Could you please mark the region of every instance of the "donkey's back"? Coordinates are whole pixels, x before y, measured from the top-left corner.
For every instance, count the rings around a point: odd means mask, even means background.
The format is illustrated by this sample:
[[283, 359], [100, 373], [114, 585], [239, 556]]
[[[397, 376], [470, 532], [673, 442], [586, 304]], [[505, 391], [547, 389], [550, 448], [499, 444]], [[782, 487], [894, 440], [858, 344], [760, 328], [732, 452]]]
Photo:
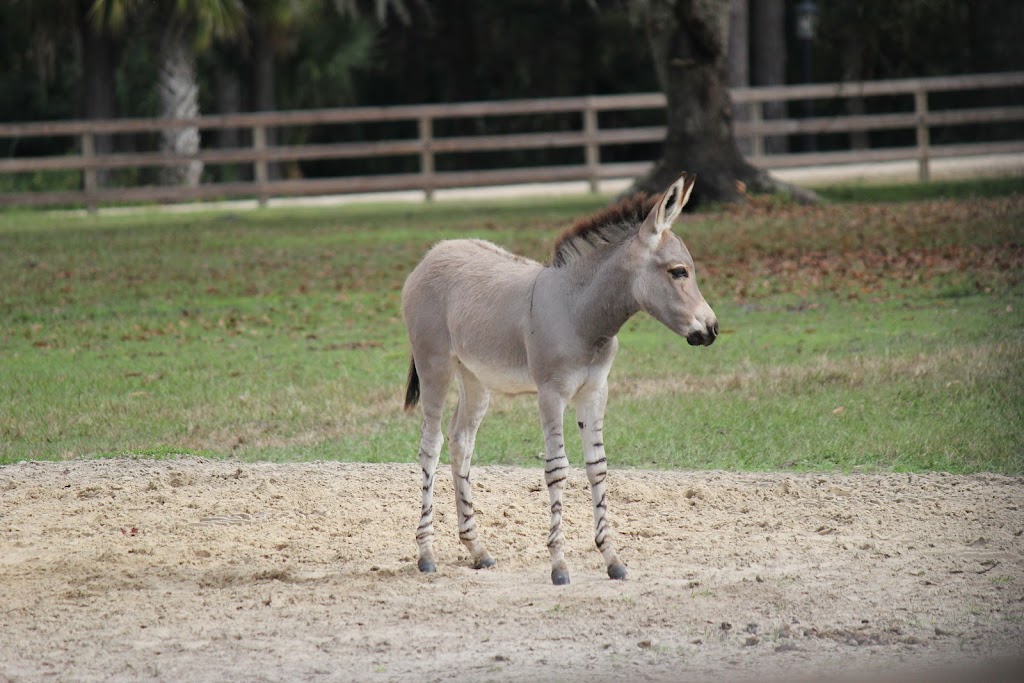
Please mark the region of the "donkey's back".
[[485, 298], [496, 291], [518, 292], [532, 285], [532, 279], [544, 267], [535, 261], [512, 253], [488, 241], [476, 239], [458, 239], [439, 242], [431, 248], [407, 279], [403, 289], [403, 313], [409, 313], [411, 305], [424, 305], [426, 301], [418, 296], [420, 292], [428, 293], [433, 297], [439, 297], [446, 303], [454, 296], [459, 298], [454, 302], [461, 304]]
[[440, 242], [431, 249], [406, 280], [402, 296], [403, 313], [416, 361], [441, 364], [455, 362], [467, 369], [488, 388], [507, 393], [535, 390], [524, 371], [526, 367], [525, 337], [528, 333], [531, 287], [544, 266], [534, 261], [511, 253], [485, 240], [463, 239]]

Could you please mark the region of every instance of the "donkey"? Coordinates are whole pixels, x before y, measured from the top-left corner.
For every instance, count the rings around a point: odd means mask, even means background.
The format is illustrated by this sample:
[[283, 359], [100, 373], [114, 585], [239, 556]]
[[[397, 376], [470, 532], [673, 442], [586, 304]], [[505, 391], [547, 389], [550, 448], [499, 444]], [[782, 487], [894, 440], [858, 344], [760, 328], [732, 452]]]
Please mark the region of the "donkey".
[[607, 380], [618, 346], [616, 335], [628, 318], [644, 310], [693, 345], [710, 345], [718, 335], [718, 320], [696, 285], [694, 263], [684, 243], [669, 229], [689, 199], [696, 177], [684, 172], [661, 197], [636, 196], [576, 224], [558, 237], [550, 266], [515, 255], [489, 242], [472, 239], [444, 241], [434, 246], [407, 278], [402, 293], [402, 308], [412, 350], [405, 404], [407, 410], [422, 402], [423, 417], [419, 453], [422, 476], [422, 507], [417, 533], [420, 572], [434, 572], [433, 537], [433, 485], [442, 443], [442, 412], [453, 376], [458, 379], [458, 402], [448, 428], [460, 540], [469, 549], [475, 569], [495, 565], [477, 533], [469, 474], [477, 430], [488, 407], [490, 390], [507, 394], [537, 393], [545, 444], [545, 476], [550, 502], [550, 530], [547, 541], [552, 561], [551, 579], [555, 585], [569, 584], [562, 527], [562, 491], [570, 465], [564, 450], [563, 415], [567, 405], [573, 405], [582, 439], [587, 475], [592, 493], [596, 543], [611, 579], [626, 579], [627, 570], [614, 551], [607, 516], [605, 481], [607, 469], [602, 433], [608, 391]]

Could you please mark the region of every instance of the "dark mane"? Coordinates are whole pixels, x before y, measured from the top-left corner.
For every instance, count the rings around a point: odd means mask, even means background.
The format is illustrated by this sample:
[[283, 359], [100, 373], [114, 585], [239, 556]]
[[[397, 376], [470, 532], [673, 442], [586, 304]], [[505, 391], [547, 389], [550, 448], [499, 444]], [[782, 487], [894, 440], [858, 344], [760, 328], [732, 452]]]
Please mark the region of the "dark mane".
[[660, 195], [650, 196], [641, 192], [622, 199], [617, 203], [589, 216], [579, 220], [560, 235], [555, 243], [552, 265], [556, 267], [563, 266], [586, 249], [593, 249], [604, 245], [619, 244], [632, 234], [660, 198]]

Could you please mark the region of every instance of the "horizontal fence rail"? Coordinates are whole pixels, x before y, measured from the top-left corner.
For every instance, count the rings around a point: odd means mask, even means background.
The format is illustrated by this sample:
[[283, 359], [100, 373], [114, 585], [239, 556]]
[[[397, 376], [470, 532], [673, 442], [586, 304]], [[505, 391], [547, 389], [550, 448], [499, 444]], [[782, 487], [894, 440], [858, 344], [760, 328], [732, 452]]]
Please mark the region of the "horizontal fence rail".
[[[625, 112], [663, 112], [666, 100], [660, 93], [540, 99], [213, 115], [184, 119], [127, 119], [0, 123], [0, 142], [15, 150], [21, 141], [65, 139], [68, 148], [62, 154], [0, 157], [0, 179], [17, 174], [48, 172], [80, 173], [76, 189], [0, 192], [0, 206], [85, 205], [92, 209], [100, 203], [142, 201], [168, 202], [256, 196], [262, 205], [271, 197], [410, 190], [422, 190], [429, 199], [437, 189], [565, 181], [587, 181], [595, 192], [601, 179], [638, 176], [650, 168], [651, 161], [602, 161], [602, 151], [634, 145], [659, 145], [667, 133], [664, 125], [601, 127], [599, 116]], [[734, 122], [736, 138], [745, 142], [749, 161], [767, 169], [900, 160], [916, 160], [920, 181], [928, 180], [930, 159], [998, 153], [1024, 153], [1020, 123], [1024, 121], [1024, 105], [936, 109], [929, 100], [940, 93], [963, 91], [1015, 91], [1017, 102], [1023, 99], [1024, 71], [965, 76], [732, 89], [733, 106], [747, 114]], [[222, 131], [246, 132], [248, 144], [231, 147], [206, 147], [188, 157], [157, 151], [97, 152], [100, 136], [142, 136], [154, 140], [165, 130], [196, 128], [210, 135]], [[194, 186], [145, 184], [105, 187], [100, 175], [115, 171], [178, 167], [191, 162], [212, 166], [232, 164], [247, 168], [252, 179], [203, 182]], [[773, 136], [813, 136], [902, 130], [913, 134], [914, 145], [777, 153], [766, 151], [765, 140]], [[766, 119], [765, 104], [807, 101], [832, 101], [873, 97], [903, 98], [907, 111]], [[523, 151], [577, 150], [581, 163], [438, 171], [438, 156]], [[395, 173], [349, 173], [319, 177], [276, 177], [270, 170], [274, 164], [351, 160], [367, 162], [392, 158], [414, 159], [415, 171]], [[385, 139], [268, 145], [269, 131], [301, 128], [391, 124], [392, 128]], [[480, 120], [480, 128], [501, 128], [501, 117], [562, 116], [562, 129], [538, 132], [510, 132], [495, 134], [440, 134], [454, 123]], [[931, 132], [936, 127], [992, 125], [1018, 124], [1009, 140], [931, 144]], [[395, 135], [395, 127], [404, 125], [405, 135]]]

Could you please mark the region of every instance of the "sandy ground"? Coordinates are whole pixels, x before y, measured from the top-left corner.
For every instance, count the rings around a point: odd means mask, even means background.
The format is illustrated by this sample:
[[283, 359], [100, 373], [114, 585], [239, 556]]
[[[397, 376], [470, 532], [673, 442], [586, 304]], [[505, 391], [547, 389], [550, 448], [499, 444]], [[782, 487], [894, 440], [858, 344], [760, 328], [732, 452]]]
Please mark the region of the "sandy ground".
[[546, 681], [816, 679], [839, 672], [855, 680], [925, 678], [1024, 680], [1024, 478], [898, 474], [841, 476], [611, 470], [609, 501], [620, 553], [632, 573], [628, 582], [609, 581], [591, 539], [590, 499], [581, 469], [571, 475], [565, 509], [573, 585], [552, 587], [546, 550], [547, 502], [540, 469], [475, 468], [478, 520], [498, 567], [474, 572], [456, 538], [451, 477], [438, 475], [437, 575], [418, 575], [413, 537], [419, 510], [419, 475], [416, 465], [340, 464], [244, 464], [185, 458], [18, 464], [0, 468], [0, 680]]

